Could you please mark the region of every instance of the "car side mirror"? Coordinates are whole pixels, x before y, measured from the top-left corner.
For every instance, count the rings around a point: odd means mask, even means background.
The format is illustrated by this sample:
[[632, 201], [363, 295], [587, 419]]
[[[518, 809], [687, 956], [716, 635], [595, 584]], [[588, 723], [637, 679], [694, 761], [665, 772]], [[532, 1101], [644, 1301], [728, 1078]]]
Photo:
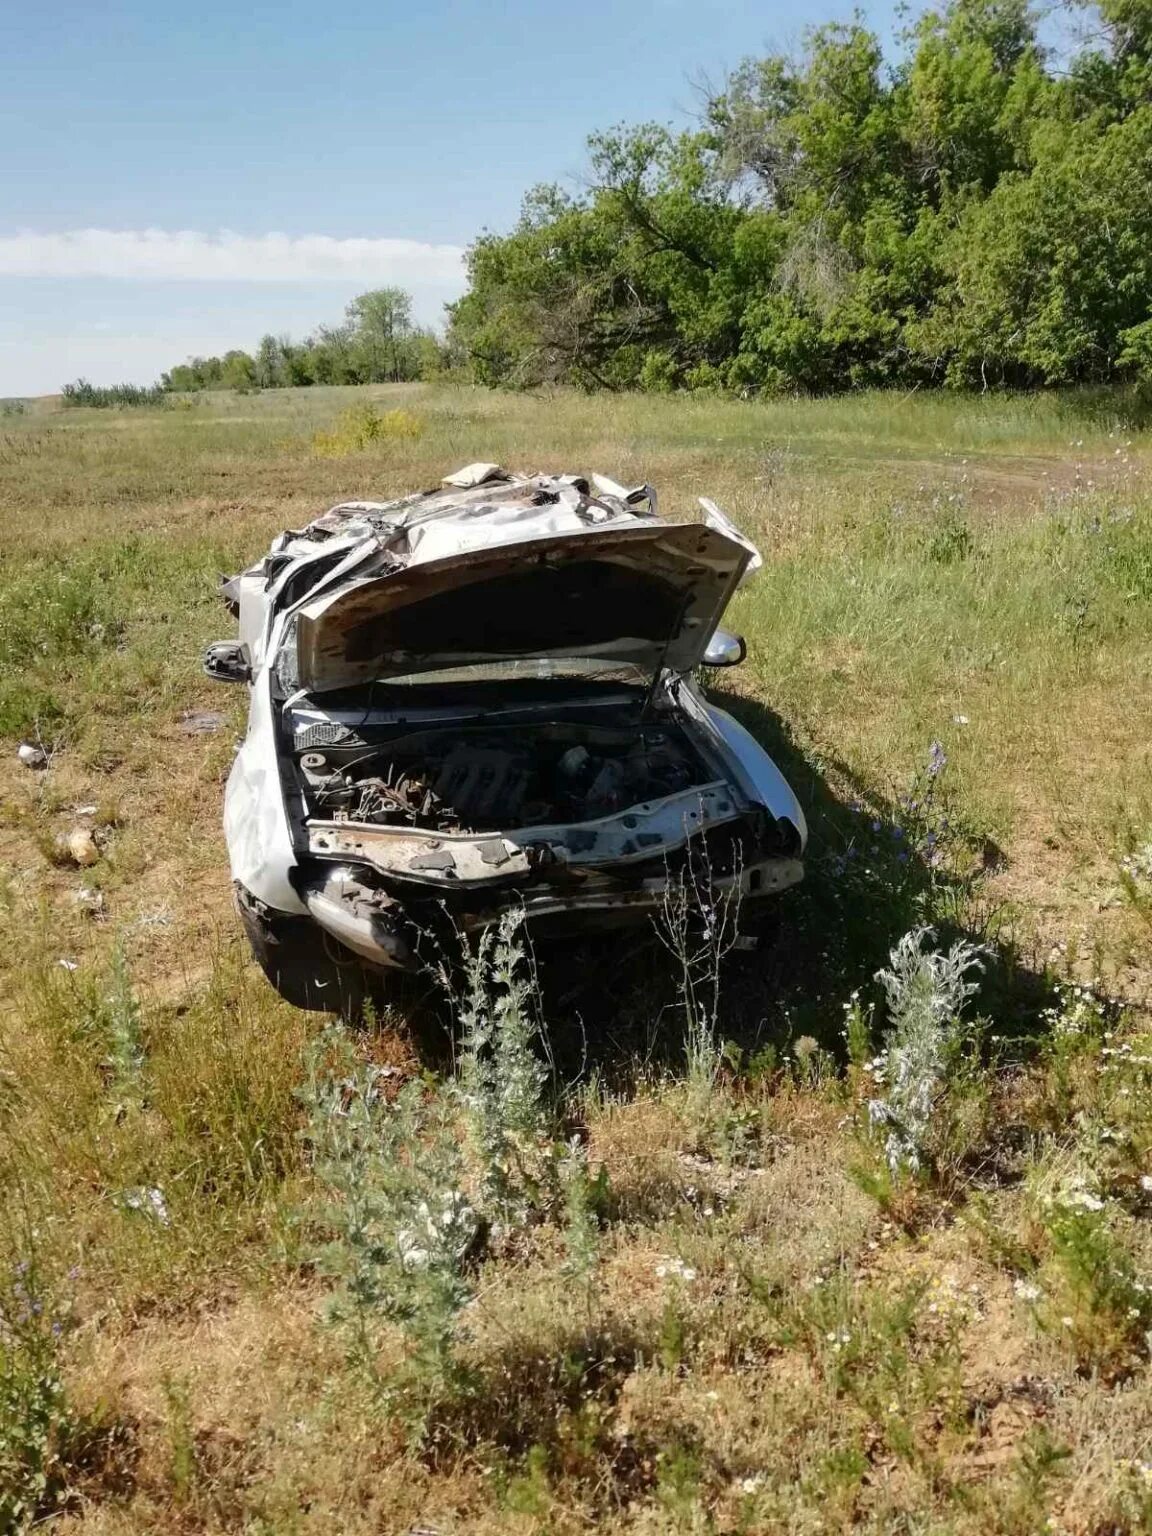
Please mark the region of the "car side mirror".
[[702, 659], [704, 665], [717, 668], [737, 666], [746, 659], [747, 649], [744, 638], [717, 628], [709, 640]]
[[252, 667], [247, 647], [240, 642], [222, 641], [208, 646], [203, 657], [203, 671], [215, 681], [249, 683], [252, 676]]

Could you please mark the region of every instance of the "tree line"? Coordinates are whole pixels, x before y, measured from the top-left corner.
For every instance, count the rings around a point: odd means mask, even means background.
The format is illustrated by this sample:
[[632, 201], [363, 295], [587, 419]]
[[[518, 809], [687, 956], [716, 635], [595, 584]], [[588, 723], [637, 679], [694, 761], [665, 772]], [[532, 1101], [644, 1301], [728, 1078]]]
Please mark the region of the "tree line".
[[261, 389], [301, 387], [316, 384], [358, 384], [411, 381], [442, 376], [448, 369], [448, 347], [433, 331], [413, 323], [411, 296], [401, 288], [389, 287], [364, 293], [348, 304], [341, 324], [319, 327], [315, 333], [297, 342], [286, 336], [265, 335], [254, 354], [236, 348], [220, 356], [196, 356], [172, 367], [152, 386], [121, 385], [97, 386], [81, 378], [61, 388], [64, 406], [115, 407], [161, 405], [169, 395], [228, 389], [243, 393]]
[[433, 376], [442, 366], [442, 344], [431, 330], [414, 324], [410, 294], [394, 286], [363, 293], [348, 305], [342, 324], [321, 327], [301, 342], [266, 334], [253, 354], [235, 349], [219, 357], [194, 357], [162, 374], [161, 387], [170, 392], [226, 389], [243, 390], [305, 386], [315, 384], [357, 384], [409, 381]]
[[678, 134], [656, 125], [624, 127], [593, 137], [585, 188], [537, 187], [527, 195], [518, 224], [508, 235], [482, 235], [469, 250], [470, 290], [450, 311], [450, 339], [474, 377], [485, 383], [528, 386], [555, 381], [591, 388], [703, 388], [745, 393], [796, 389], [815, 392], [883, 384], [1033, 387], [1083, 381], [1152, 380], [1152, 0], [1103, 0], [1082, 18], [1092, 30], [1066, 58], [1054, 59], [1039, 37], [1039, 11], [1026, 0], [953, 0], [916, 20], [895, 63], [886, 63], [878, 37], [858, 22], [816, 28], [796, 58], [776, 54], [747, 61], [704, 97], [698, 124]]

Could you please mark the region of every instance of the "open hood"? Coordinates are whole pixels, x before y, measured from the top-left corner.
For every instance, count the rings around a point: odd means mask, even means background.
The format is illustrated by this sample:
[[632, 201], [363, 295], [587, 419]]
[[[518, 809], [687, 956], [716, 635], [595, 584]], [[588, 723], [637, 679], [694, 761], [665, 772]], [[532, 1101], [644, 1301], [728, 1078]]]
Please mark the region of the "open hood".
[[622, 516], [557, 532], [555, 514], [549, 522], [524, 520], [481, 548], [465, 537], [450, 555], [428, 542], [423, 558], [403, 563], [389, 557], [387, 540], [376, 544], [381, 560], [300, 605], [294, 619], [298, 685], [312, 693], [449, 668], [539, 658], [589, 658], [603, 664], [632, 665], [652, 675], [661, 667], [683, 673], [695, 667], [756, 551], [728, 525], [670, 524], [653, 517]]

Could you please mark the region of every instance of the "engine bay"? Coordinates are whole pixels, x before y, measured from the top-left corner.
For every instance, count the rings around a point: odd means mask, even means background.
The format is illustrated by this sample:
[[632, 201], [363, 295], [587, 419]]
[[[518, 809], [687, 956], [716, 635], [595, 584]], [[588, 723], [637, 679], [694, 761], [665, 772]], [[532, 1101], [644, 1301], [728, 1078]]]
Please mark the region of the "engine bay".
[[663, 725], [635, 726], [626, 729], [559, 722], [513, 726], [455, 728], [412, 732], [370, 743], [360, 737], [335, 740], [317, 743], [317, 728], [298, 737], [294, 756], [309, 814], [319, 819], [446, 831], [481, 832], [555, 823], [572, 824], [598, 819], [652, 800], [679, 793], [712, 777], [680, 730]]

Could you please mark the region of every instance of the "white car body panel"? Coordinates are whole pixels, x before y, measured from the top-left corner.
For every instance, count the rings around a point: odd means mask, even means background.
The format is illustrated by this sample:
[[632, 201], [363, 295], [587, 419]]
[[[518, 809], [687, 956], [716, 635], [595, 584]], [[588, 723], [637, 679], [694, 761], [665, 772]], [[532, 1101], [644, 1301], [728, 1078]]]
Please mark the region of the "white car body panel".
[[[303, 530], [278, 536], [267, 558], [228, 584], [238, 610], [239, 639], [250, 664], [250, 715], [225, 792], [224, 827], [233, 881], [272, 914], [312, 918], [353, 952], [379, 964], [397, 963], [405, 945], [344, 897], [357, 865], [425, 892], [483, 889], [497, 880], [520, 879], [528, 914], [650, 906], [663, 882], [639, 871], [639, 885], [617, 892], [607, 872], [682, 848], [703, 829], [737, 820], [756, 805], [795, 830], [795, 855], [762, 855], [718, 882], [765, 895], [800, 880], [807, 825], [797, 797], [770, 756], [732, 716], [709, 703], [690, 677], [735, 587], [761, 563], [758, 551], [714, 504], [702, 498], [703, 524], [666, 524], [654, 518], [655, 494], [649, 486], [627, 491], [604, 477], [592, 477], [598, 496], [578, 477], [516, 477], [482, 463], [444, 481], [461, 488], [387, 503], [351, 502], [336, 507]], [[503, 569], [493, 550], [506, 557], [507, 569], [528, 573], [588, 550], [592, 566], [654, 573], [680, 601], [677, 623], [664, 642], [603, 638], [601, 656], [650, 667], [661, 719], [684, 720], [716, 770], [682, 792], [569, 825], [535, 824], [504, 832], [454, 832], [308, 816], [283, 743], [313, 725], [357, 727], [366, 717], [361, 709], [325, 708], [325, 692], [413, 671], [434, 671], [455, 660], [474, 664], [468, 645], [452, 636], [444, 655], [376, 657], [340, 653], [343, 617], [388, 614], [394, 598], [419, 608], [422, 573], [451, 601], [469, 567]], [[374, 726], [438, 730], [477, 720], [458, 705], [422, 706], [372, 712]], [[569, 894], [547, 881], [532, 883], [533, 849], [551, 849], [558, 864], [586, 869], [586, 884]], [[484, 725], [540, 715], [531, 702], [484, 709]], [[328, 870], [323, 889], [300, 877], [300, 859]], [[613, 696], [602, 682], [587, 707], [613, 707]], [[431, 866], [425, 849], [452, 855], [451, 869]], [[636, 687], [614, 700], [622, 708], [637, 701]], [[543, 648], [520, 653], [526, 663], [550, 654]], [[516, 499], [544, 488], [546, 503]], [[324, 573], [309, 580], [308, 568], [319, 561]]]
[[283, 912], [301, 914], [307, 910], [288, 877], [297, 861], [286, 809], [278, 757], [271, 669], [263, 664], [253, 673], [248, 730], [230, 770], [225, 793], [224, 828], [232, 878], [267, 906]]
[[807, 843], [807, 822], [797, 796], [774, 761], [746, 728], [727, 712], [709, 703], [691, 681], [686, 679], [679, 686], [679, 703], [686, 713], [710, 730], [724, 746], [729, 763], [739, 770], [741, 786], [750, 797], [766, 807], [776, 819], [789, 822], [796, 828], [802, 847]]

